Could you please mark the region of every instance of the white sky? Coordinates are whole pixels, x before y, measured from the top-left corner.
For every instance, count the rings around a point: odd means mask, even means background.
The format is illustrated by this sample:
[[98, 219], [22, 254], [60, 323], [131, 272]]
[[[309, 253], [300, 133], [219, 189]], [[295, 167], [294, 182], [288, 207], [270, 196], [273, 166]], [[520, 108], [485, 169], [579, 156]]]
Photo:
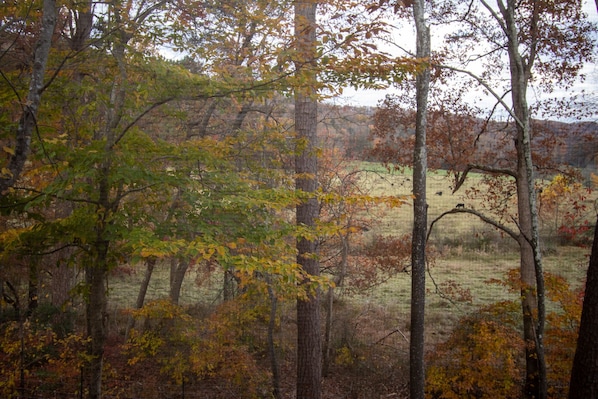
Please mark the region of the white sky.
[[[336, 102], [351, 105], [370, 106], [374, 107], [378, 105], [380, 101], [384, 99], [387, 94], [397, 93], [396, 89], [378, 90], [358, 90], [346, 88], [341, 98], [336, 99]], [[594, 106], [598, 108], [598, 66], [594, 64], [584, 66], [585, 81], [580, 81], [570, 89], [567, 93], [561, 92], [552, 93], [554, 97], [558, 97], [573, 93], [578, 93], [584, 90], [593, 100]], [[413, 48], [415, 45], [415, 34], [411, 28], [405, 28], [400, 35], [401, 45]], [[584, 0], [584, 9], [591, 21], [598, 22], [598, 15], [595, 0]], [[530, 89], [528, 96], [530, 104], [534, 102], [538, 99], [537, 93]], [[481, 103], [489, 107], [495, 104], [494, 98], [487, 99]], [[406, 42], [406, 40], [412, 40], [412, 44]], [[598, 109], [597, 111], [595, 119], [598, 119]], [[405, 54], [396, 54], [400, 56]], [[475, 104], [479, 106], [480, 102]]]

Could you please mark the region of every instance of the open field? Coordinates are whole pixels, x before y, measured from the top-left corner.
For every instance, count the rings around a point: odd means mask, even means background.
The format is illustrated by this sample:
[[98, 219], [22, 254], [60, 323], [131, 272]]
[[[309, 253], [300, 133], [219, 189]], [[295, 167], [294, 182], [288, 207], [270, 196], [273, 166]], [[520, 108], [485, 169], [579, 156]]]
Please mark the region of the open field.
[[[339, 289], [333, 313], [331, 342], [332, 358], [330, 373], [323, 381], [324, 398], [352, 397], [357, 398], [407, 397], [410, 309], [410, 275], [405, 272], [397, 275], [380, 285], [360, 294], [351, 294]], [[472, 313], [483, 306], [506, 300], [517, 301], [518, 295], [497, 284], [488, 282], [490, 278], [503, 279], [509, 270], [519, 268], [519, 258], [516, 245], [471, 215], [461, 213], [453, 214], [439, 222], [429, 243], [431, 261], [427, 278], [428, 295], [426, 301], [426, 345], [429, 352], [434, 350], [435, 344], [446, 341], [461, 317]], [[190, 307], [192, 313], [202, 312], [220, 303], [222, 296], [222, 274], [196, 266], [188, 271], [181, 293], [181, 303]], [[296, 325], [294, 302], [290, 301], [279, 306], [280, 323], [274, 335], [281, 361], [283, 398], [292, 398], [294, 392]], [[558, 245], [556, 240], [549, 240], [544, 252], [545, 271], [565, 277], [573, 287], [580, 287], [583, 283], [588, 262], [589, 248]], [[143, 266], [139, 266], [131, 273], [121, 272], [110, 277], [110, 326], [122, 333], [124, 315], [122, 310], [133, 306], [143, 275]], [[370, 194], [404, 196], [409, 195], [411, 188], [410, 174], [390, 173], [378, 165], [366, 164], [369, 172], [363, 174], [363, 185], [370, 190]], [[378, 235], [402, 235], [411, 231], [412, 207], [408, 203], [400, 208], [376, 215], [364, 237], [366, 241]], [[428, 179], [429, 220], [465, 201], [461, 193], [451, 195], [448, 181], [440, 174], [431, 174]], [[168, 296], [169, 276], [169, 264], [157, 264], [147, 293], [146, 302]], [[252, 333], [251, 342], [264, 365], [267, 358], [260, 351], [266, 341], [266, 323], [261, 319], [247, 327]], [[594, 219], [593, 198], [588, 199], [590, 221]], [[470, 184], [480, 184], [480, 176], [474, 176]], [[478, 203], [470, 200], [467, 206], [478, 207]], [[548, 312], [557, 309], [549, 303]]]
[[[470, 214], [453, 214], [438, 223], [429, 243], [433, 258], [427, 280], [429, 295], [427, 300], [429, 329], [441, 336], [449, 333], [454, 322], [463, 315], [485, 305], [502, 300], [517, 299], [517, 295], [498, 285], [487, 283], [490, 278], [503, 278], [508, 270], [518, 268], [519, 262], [516, 244], [510, 238], [502, 236]], [[402, 273], [384, 284], [364, 294], [349, 298], [341, 295], [341, 299], [354, 305], [374, 308], [383, 313], [388, 329], [398, 328], [402, 331], [408, 331], [410, 294], [410, 281], [408, 273]], [[546, 271], [564, 276], [575, 287], [579, 287], [585, 278], [589, 249], [572, 246], [557, 246], [551, 244], [544, 258]], [[189, 305], [200, 304], [210, 306], [218, 302], [221, 295], [222, 277], [218, 274], [209, 274], [200, 267], [194, 267], [188, 273], [181, 292], [181, 303]], [[377, 164], [363, 164], [364, 185], [375, 195], [408, 196], [411, 190], [410, 174], [391, 173]], [[448, 180], [440, 173], [428, 176], [429, 208], [429, 220], [433, 219], [442, 213], [465, 201], [463, 193], [451, 194]], [[412, 206], [406, 205], [400, 208], [388, 211], [380, 219], [372, 221], [372, 229], [366, 233], [370, 238], [376, 235], [400, 235], [411, 232]], [[133, 274], [114, 278], [111, 285], [110, 300], [114, 311], [133, 306], [142, 275], [141, 270]], [[153, 275], [146, 301], [168, 296], [169, 265], [158, 265]], [[456, 286], [471, 294], [471, 302], [451, 301], [441, 294], [448, 288]], [[470, 184], [479, 184], [481, 176], [472, 174]], [[588, 205], [592, 204], [594, 198], [588, 198]], [[479, 206], [470, 200], [469, 206]]]

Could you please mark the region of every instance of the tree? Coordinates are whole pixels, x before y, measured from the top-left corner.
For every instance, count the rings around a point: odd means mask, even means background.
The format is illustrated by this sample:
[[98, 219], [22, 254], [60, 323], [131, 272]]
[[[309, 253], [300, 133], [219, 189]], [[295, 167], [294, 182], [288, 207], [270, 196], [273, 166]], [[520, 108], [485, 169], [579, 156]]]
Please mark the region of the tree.
[[[537, 201], [536, 197], [534, 164], [532, 158], [532, 123], [527, 91], [530, 86], [534, 68], [553, 77], [555, 73], [545, 69], [556, 64], [556, 77], [565, 82], [578, 71], [579, 65], [569, 70], [567, 64], [551, 47], [544, 44], [543, 38], [558, 23], [566, 33], [579, 32], [577, 26], [578, 20], [571, 18], [569, 1], [554, 5], [536, 1], [521, 4], [513, 1], [497, 2], [498, 10], [484, 1], [480, 2], [498, 25], [504, 36], [503, 41], [509, 61], [510, 90], [512, 107], [507, 108], [514, 122], [515, 130], [514, 141], [517, 161], [511, 173], [516, 182], [520, 256], [522, 287], [521, 296], [524, 319], [524, 338], [526, 342], [526, 380], [525, 393], [527, 397], [545, 398], [547, 394], [546, 370], [543, 341], [545, 325], [545, 292], [539, 230]], [[589, 43], [587, 36], [581, 36], [577, 42], [583, 50], [575, 56], [582, 62], [590, 57], [587, 47]], [[575, 14], [579, 15], [581, 7], [578, 3]], [[504, 104], [500, 96], [496, 96], [496, 100]], [[488, 169], [481, 168], [492, 173], [492, 168]], [[583, 32], [585, 28], [578, 28]]]
[[[470, 171], [481, 171], [488, 182], [494, 177], [499, 178], [490, 187], [504, 199], [503, 194], [516, 193], [517, 202], [514, 227], [519, 231], [512, 235], [519, 243], [522, 286], [521, 295], [527, 365], [526, 396], [539, 398], [546, 397], [545, 366], [542, 341], [545, 315], [543, 278], [536, 197], [536, 178], [540, 151], [536, 151], [532, 158], [533, 140], [540, 141], [543, 133], [540, 129], [533, 132], [532, 113], [534, 109], [528, 103], [528, 89], [536, 84], [540, 90], [551, 91], [554, 86], [568, 86], [578, 74], [582, 64], [591, 59], [591, 41], [589, 34], [593, 28], [583, 17], [579, 3], [572, 4], [564, 1], [560, 3], [499, 1], [496, 8], [482, 0], [479, 4], [467, 2], [434, 7], [431, 18], [440, 23], [458, 21], [458, 28], [446, 35], [444, 48], [433, 59], [437, 84], [448, 86], [454, 93], [463, 93], [462, 89], [455, 89], [456, 80], [448, 80], [461, 74], [468, 78], [469, 91], [473, 83], [492, 95], [496, 103], [485, 119], [470, 119], [472, 123], [467, 125], [467, 119], [480, 114], [478, 108], [466, 107], [452, 93], [445, 96], [449, 101], [437, 103], [436, 107], [442, 119], [432, 118], [440, 122], [460, 115], [466, 109], [466, 118], [461, 121], [465, 129], [448, 130], [444, 135], [450, 151], [442, 158], [452, 168], [456, 191], [461, 187]], [[500, 129], [500, 125], [490, 121], [496, 106], [502, 107], [511, 120], [506, 129]], [[559, 41], [575, 40], [575, 50], [568, 46], [564, 55], [546, 41], [546, 36]], [[493, 211], [497, 222], [513, 223], [496, 207]], [[477, 62], [481, 64], [483, 73], [477, 74], [471, 72], [471, 65]], [[490, 133], [501, 135], [492, 143], [485, 140], [484, 135]], [[504, 70], [509, 84], [502, 87], [499, 80]], [[506, 202], [494, 201], [488, 203], [489, 210], [494, 204], [504, 209]], [[480, 38], [487, 38], [488, 47], [481, 46]], [[463, 210], [481, 216], [480, 212], [473, 210]], [[573, 64], [567, 60], [569, 56], [578, 61]]]
[[[425, 284], [426, 262], [427, 208], [426, 176], [427, 172], [427, 151], [426, 136], [428, 95], [430, 82], [430, 68], [428, 67], [416, 75], [416, 107], [415, 138], [413, 160], [413, 193], [414, 197], [413, 208], [414, 216], [412, 242], [411, 326], [410, 343], [410, 397], [416, 399], [423, 399], [425, 395], [425, 368], [424, 361], [425, 349], [424, 345], [425, 329], [425, 301], [426, 289]], [[413, 4], [413, 13], [416, 29], [417, 44], [416, 57], [422, 60], [430, 59], [430, 31], [425, 18], [425, 0], [415, 0]]]
[[324, 331], [323, 354], [323, 374], [325, 378], [328, 374], [334, 347], [333, 327], [335, 316], [334, 303], [338, 296], [354, 293], [366, 292], [408, 269], [410, 251], [408, 247], [409, 237], [387, 237], [377, 236], [372, 238], [364, 236], [388, 211], [396, 211], [409, 199], [395, 196], [375, 196], [366, 182], [379, 178], [377, 174], [351, 163], [341, 151], [333, 149], [328, 144], [319, 159], [320, 209], [318, 221], [318, 228], [321, 232], [319, 252], [321, 260], [322, 274], [330, 279], [333, 284], [328, 288], [324, 300], [326, 310]]
[[[44, 87], [44, 102], [38, 113], [39, 135], [33, 135], [31, 156], [10, 196], [0, 196], [7, 216], [0, 240], [3, 259], [21, 259], [13, 266], [21, 284], [14, 292], [29, 292], [33, 305], [41, 295], [38, 260], [51, 263], [55, 254], [63, 264], [84, 270], [86, 279], [72, 289], [84, 299], [89, 340], [84, 375], [90, 397], [98, 398], [105, 394], [102, 384], [105, 343], [109, 334], [107, 320], [108, 281], [113, 271], [146, 263], [145, 285], [164, 259], [176, 258], [184, 266], [175, 268], [171, 296], [175, 302], [186, 267], [199, 263], [228, 272], [242, 290], [267, 282], [272, 302], [291, 291], [303, 318], [300, 350], [308, 350], [308, 398], [319, 389], [319, 325], [317, 286], [325, 279], [318, 278], [316, 218], [317, 212], [316, 130], [317, 104], [320, 88], [315, 75], [333, 77], [327, 87], [332, 90], [342, 79], [337, 78], [368, 67], [395, 74], [396, 66], [380, 66], [378, 57], [368, 66], [374, 48], [356, 38], [370, 38], [380, 22], [368, 26], [360, 10], [351, 12], [338, 31], [330, 30], [318, 49], [315, 39], [315, 2], [296, 6], [297, 46], [292, 45], [290, 2], [174, 2], [162, 0], [99, 3], [90, 0], [64, 3], [56, 43], [50, 54], [51, 77]], [[285, 126], [277, 124], [271, 105], [283, 98], [272, 94], [275, 90], [284, 95], [296, 91], [296, 140], [289, 140]], [[163, 44], [190, 51], [192, 62], [171, 62], [156, 55]], [[292, 190], [283, 164], [290, 146], [297, 147], [297, 190]], [[338, 62], [345, 45], [350, 55], [334, 76], [326, 55], [334, 54]], [[287, 208], [297, 205], [298, 224], [291, 230]], [[197, 130], [192, 132], [193, 122], [180, 118], [201, 109]], [[3, 79], [2, 91], [27, 91], [12, 81]], [[29, 67], [27, 63], [9, 71], [16, 76]], [[2, 137], [7, 155], [12, 153], [9, 138]], [[142, 285], [136, 307], [145, 303]], [[358, 82], [370, 79], [352, 73]], [[298, 237], [296, 249], [287, 246]], [[2, 111], [2, 121], [11, 119]], [[202, 34], [188, 38], [189, 32]], [[322, 67], [316, 71], [316, 58]]]
[[55, 0], [44, 0], [43, 5], [40, 29], [36, 42], [31, 76], [27, 97], [21, 106], [22, 110], [14, 138], [16, 144], [14, 148], [4, 147], [10, 156], [8, 165], [2, 168], [0, 179], [0, 196], [5, 195], [7, 190], [17, 181], [21, 174], [30, 151], [32, 135], [37, 125], [37, 120], [42, 94], [45, 88], [44, 78], [58, 16], [58, 12]]
[[598, 330], [598, 230], [598, 221], [594, 233], [594, 239], [587, 273], [585, 294], [583, 302], [581, 319], [578, 336], [577, 346], [574, 358], [569, 388], [569, 399], [584, 398], [590, 399], [598, 397], [598, 338], [597, 334]]
[[[296, 224], [311, 229], [315, 228], [319, 205], [315, 194], [318, 186], [317, 175], [317, 95], [315, 81], [316, 77], [313, 65], [316, 61], [316, 16], [317, 2], [313, 0], [295, 3], [295, 22], [296, 68], [301, 84], [297, 87], [295, 95], [295, 129], [298, 141], [297, 153], [295, 162], [296, 188], [305, 196], [296, 209]], [[297, 299], [297, 371], [296, 394], [298, 399], [321, 399], [322, 352], [321, 346], [319, 288]], [[297, 237], [297, 262], [306, 273], [307, 279], [311, 276], [318, 276], [320, 272], [319, 260], [317, 258], [317, 240], [306, 231], [306, 235]], [[309, 279], [303, 283], [309, 283]]]
[[[70, 52], [62, 59], [54, 73], [52, 91], [67, 93], [57, 104], [46, 104], [47, 111], [57, 107], [65, 117], [60, 124], [52, 125], [53, 119], [46, 120], [45, 126], [59, 127], [37, 144], [41, 150], [19, 190], [30, 195], [23, 200], [33, 209], [47, 205], [58, 208], [65, 206], [72, 211], [53, 219], [37, 220], [29, 233], [37, 237], [38, 246], [31, 248], [36, 254], [55, 253], [67, 248], [78, 248], [77, 253], [70, 256], [84, 266], [86, 278], [85, 290], [87, 327], [89, 338], [89, 393], [91, 397], [101, 398], [104, 343], [106, 338], [106, 277], [118, 258], [122, 228], [122, 210], [127, 207], [127, 199], [157, 182], [149, 183], [131, 159], [132, 144], [149, 145], [134, 128], [138, 121], [162, 100], [144, 102], [151, 86], [139, 84], [137, 93], [131, 90], [131, 82], [138, 77], [137, 73], [146, 66], [133, 56], [130, 45], [141, 25], [163, 2], [156, 2], [139, 11], [135, 21], [118, 3], [101, 10], [108, 13], [93, 32], [94, 38], [111, 49], [111, 56], [106, 54], [103, 47], [93, 49], [84, 45], [91, 28], [89, 3], [82, 4], [81, 18], [70, 42]], [[82, 72], [78, 57], [83, 53], [97, 62], [98, 70]], [[35, 175], [49, 177], [43, 186], [31, 184]], [[145, 108], [150, 108], [140, 111], [131, 111], [132, 107]], [[97, 79], [92, 83], [84, 78], [92, 76]], [[130, 101], [135, 93], [139, 102]], [[93, 83], [94, 90], [87, 91]], [[147, 146], [153, 151], [157, 147]]]

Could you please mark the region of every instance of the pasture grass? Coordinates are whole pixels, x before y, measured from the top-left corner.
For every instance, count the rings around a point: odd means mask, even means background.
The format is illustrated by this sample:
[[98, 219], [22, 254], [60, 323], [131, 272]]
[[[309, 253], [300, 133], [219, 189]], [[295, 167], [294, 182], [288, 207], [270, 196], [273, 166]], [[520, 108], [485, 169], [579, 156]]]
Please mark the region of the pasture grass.
[[[519, 267], [518, 245], [513, 240], [471, 215], [459, 213], [444, 218], [434, 227], [428, 245], [433, 259], [428, 271], [426, 308], [427, 328], [430, 335], [438, 339], [450, 332], [455, 322], [462, 316], [484, 306], [501, 301], [509, 300], [518, 301], [518, 293], [511, 292], [501, 285], [489, 283], [489, 279], [503, 279], [508, 271]], [[410, 277], [405, 273], [395, 277], [367, 294], [354, 299], [355, 303], [377, 304], [385, 309], [389, 320], [393, 320], [397, 328], [408, 332], [410, 313]], [[583, 285], [588, 262], [589, 248], [557, 245], [554, 236], [544, 236], [545, 250], [543, 258], [545, 271], [565, 277], [574, 289]], [[464, 202], [467, 207], [479, 209], [482, 202], [466, 198], [464, 194], [468, 187], [481, 184], [481, 175], [473, 174], [459, 192], [454, 194], [444, 172], [429, 174], [427, 180], [428, 221]], [[407, 196], [411, 193], [411, 170], [403, 172], [389, 171], [380, 166], [364, 164], [360, 168], [368, 171], [363, 178], [363, 185], [371, 190], [374, 195], [386, 195]], [[373, 229], [367, 233], [372, 238], [378, 235], [400, 235], [411, 233], [413, 214], [410, 200], [407, 205], [387, 212], [373, 224]], [[471, 302], [466, 302], [448, 298], [446, 294], [447, 289], [454, 291], [455, 287], [471, 294]], [[593, 209], [595, 194], [587, 199], [588, 208]], [[553, 234], [554, 230], [543, 229], [545, 233]], [[589, 220], [593, 221], [594, 215], [589, 214]]]
[[[465, 214], [453, 214], [439, 222], [432, 234], [429, 245], [433, 259], [430, 265], [427, 278], [426, 321], [431, 343], [441, 340], [448, 335], [459, 318], [483, 306], [500, 301], [518, 299], [518, 295], [502, 286], [488, 282], [490, 278], [500, 279], [505, 277], [507, 271], [519, 267], [519, 256], [516, 245], [513, 240], [502, 235], [473, 216]], [[346, 322], [353, 325], [370, 326], [370, 332], [364, 326], [363, 339], [372, 344], [394, 330], [408, 335], [410, 315], [410, 279], [408, 273], [402, 273], [366, 293], [341, 296], [338, 301], [350, 307]], [[544, 257], [546, 271], [564, 276], [573, 287], [579, 287], [584, 282], [588, 261], [589, 249], [571, 246], [557, 246], [553, 242]], [[222, 275], [195, 267], [188, 271], [181, 293], [181, 304], [209, 306], [219, 302], [221, 295]], [[364, 189], [372, 195], [384, 195], [407, 196], [411, 194], [411, 172], [407, 170], [401, 173], [388, 171], [379, 164], [361, 164], [363, 172], [362, 182]], [[448, 179], [441, 173], [431, 173], [427, 180], [428, 187], [429, 221], [463, 201], [467, 201], [462, 193], [452, 194]], [[137, 266], [134, 273], [111, 276], [109, 301], [114, 310], [133, 307], [143, 275], [143, 267]], [[387, 211], [372, 223], [372, 229], [366, 233], [366, 240], [379, 235], [402, 235], [411, 231], [412, 221], [412, 208], [409, 203], [400, 208]], [[169, 264], [158, 264], [155, 269], [146, 298], [146, 302], [168, 296], [169, 276]], [[471, 301], [460, 301], [448, 296], [446, 290], [456, 288], [471, 295]], [[480, 184], [480, 176], [473, 174], [468, 184]], [[394, 334], [395, 345], [404, 345], [407, 341]], [[471, 203], [467, 206], [475, 206], [479, 204]], [[593, 197], [588, 199], [589, 204], [593, 201]], [[373, 321], [374, 316], [382, 319]]]
[[[221, 286], [222, 277], [221, 273], [211, 273], [200, 266], [193, 266], [187, 272], [181, 288], [180, 303], [184, 305], [195, 305], [199, 304], [209, 306], [219, 302], [221, 294]], [[126, 273], [118, 272], [109, 277], [109, 301], [112, 309], [125, 309], [134, 307], [142, 279], [145, 271], [143, 265], [136, 265]], [[145, 303], [160, 299], [167, 298], [169, 294], [170, 266], [169, 262], [158, 262], [155, 266], [145, 298]]]

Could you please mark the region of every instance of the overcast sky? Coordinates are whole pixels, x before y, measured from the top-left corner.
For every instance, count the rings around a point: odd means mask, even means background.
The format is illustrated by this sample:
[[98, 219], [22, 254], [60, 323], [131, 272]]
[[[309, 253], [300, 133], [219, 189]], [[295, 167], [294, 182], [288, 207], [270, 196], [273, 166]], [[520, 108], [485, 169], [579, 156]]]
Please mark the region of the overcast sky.
[[[356, 90], [348, 88], [344, 90], [343, 96], [335, 101], [341, 104], [368, 106], [377, 106], [381, 100], [383, 100], [387, 94], [397, 93], [396, 89], [378, 90]], [[586, 77], [585, 81], [578, 81], [576, 85], [567, 93], [563, 92], [557, 92], [552, 95], [557, 97], [573, 93], [577, 93], [584, 91], [594, 103], [596, 108], [598, 109], [598, 68], [597, 64], [585, 65], [583, 73]], [[407, 30], [395, 37], [401, 37], [401, 45], [408, 45], [413, 49], [415, 45], [415, 32], [410, 28], [404, 28]], [[598, 23], [598, 15], [595, 0], [584, 0], [584, 9], [591, 20]], [[530, 104], [539, 99], [539, 95], [533, 90], [529, 90], [528, 99]], [[495, 102], [493, 98], [489, 98], [481, 103], [485, 106], [491, 107]], [[413, 44], [405, 43], [405, 38], [412, 37]], [[598, 120], [598, 111], [593, 119]], [[477, 105], [481, 105], [478, 101]]]

